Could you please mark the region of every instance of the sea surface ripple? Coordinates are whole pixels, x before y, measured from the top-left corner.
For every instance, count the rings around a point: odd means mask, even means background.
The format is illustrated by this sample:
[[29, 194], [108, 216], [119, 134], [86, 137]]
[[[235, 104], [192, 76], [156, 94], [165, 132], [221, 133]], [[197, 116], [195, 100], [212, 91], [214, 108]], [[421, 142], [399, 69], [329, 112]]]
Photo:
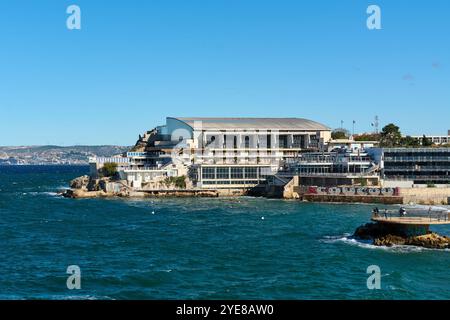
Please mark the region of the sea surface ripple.
[[[71, 179], [88, 172], [88, 167], [57, 166], [35, 167], [0, 167], [0, 299], [450, 299], [450, 252], [409, 247], [375, 247], [368, 243], [354, 240], [351, 236], [356, 227], [369, 221], [371, 206], [359, 204], [318, 204], [258, 198], [116, 199], [63, 199], [55, 193], [58, 189], [66, 187]], [[78, 265], [81, 269], [81, 290], [68, 290], [66, 286], [67, 275], [66, 270], [69, 265]], [[369, 265], [378, 265], [381, 270], [381, 290], [368, 290], [366, 283], [369, 276], [366, 272]], [[442, 234], [450, 234], [449, 227], [441, 226], [434, 229]]]

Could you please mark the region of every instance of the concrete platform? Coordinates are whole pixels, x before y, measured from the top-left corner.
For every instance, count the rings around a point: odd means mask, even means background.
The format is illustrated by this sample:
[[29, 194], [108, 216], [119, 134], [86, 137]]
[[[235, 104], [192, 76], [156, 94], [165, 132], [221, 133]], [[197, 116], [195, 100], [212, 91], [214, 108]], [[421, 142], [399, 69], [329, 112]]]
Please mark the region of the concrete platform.
[[371, 219], [372, 221], [382, 223], [398, 224], [411, 225], [433, 225], [450, 224], [450, 220], [448, 216], [445, 218], [413, 217], [407, 217], [409, 216], [401, 217], [388, 217], [381, 216], [375, 217], [374, 215]]

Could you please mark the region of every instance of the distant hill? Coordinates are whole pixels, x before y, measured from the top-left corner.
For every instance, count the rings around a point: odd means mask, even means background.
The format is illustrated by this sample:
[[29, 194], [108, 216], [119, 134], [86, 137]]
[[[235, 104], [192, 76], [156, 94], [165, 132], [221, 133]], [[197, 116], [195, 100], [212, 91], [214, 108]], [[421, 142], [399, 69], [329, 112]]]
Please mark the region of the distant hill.
[[106, 157], [121, 154], [129, 150], [131, 148], [127, 146], [113, 146], [109, 145], [95, 146], [70, 146], [66, 147], [58, 146], [49, 145], [45, 146], [8, 146], [0, 147], [0, 165], [31, 165], [62, 164], [83, 165], [88, 164], [88, 158], [93, 156], [102, 157]]

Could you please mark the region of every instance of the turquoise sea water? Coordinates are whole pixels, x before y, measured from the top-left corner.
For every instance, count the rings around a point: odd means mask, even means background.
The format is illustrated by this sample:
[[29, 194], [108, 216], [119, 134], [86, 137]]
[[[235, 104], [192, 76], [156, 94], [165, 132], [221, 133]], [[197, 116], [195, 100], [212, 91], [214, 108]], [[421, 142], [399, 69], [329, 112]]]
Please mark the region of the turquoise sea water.
[[[380, 248], [352, 240], [349, 236], [359, 225], [369, 221], [371, 206], [303, 203], [297, 201], [271, 200], [261, 198], [189, 199], [91, 199], [81, 200], [65, 199], [56, 195], [55, 190], [67, 186], [69, 180], [87, 172], [87, 167], [0, 167], [0, 299], [210, 299], [450, 299], [450, 252], [409, 247]], [[66, 270], [69, 265], [78, 265], [81, 269], [81, 290], [68, 290], [66, 286]], [[378, 265], [381, 270], [381, 290], [367, 290], [368, 265]], [[444, 234], [450, 234], [450, 227], [441, 227], [433, 229]]]

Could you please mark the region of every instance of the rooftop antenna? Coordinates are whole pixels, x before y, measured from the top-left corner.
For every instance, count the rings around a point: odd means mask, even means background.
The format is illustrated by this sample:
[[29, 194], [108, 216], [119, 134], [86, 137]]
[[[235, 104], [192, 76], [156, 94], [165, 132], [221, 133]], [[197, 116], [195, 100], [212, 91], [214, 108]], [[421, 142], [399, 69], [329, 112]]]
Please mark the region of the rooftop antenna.
[[372, 122], [372, 126], [375, 127], [375, 133], [378, 134], [379, 132], [379, 117], [377, 116], [375, 116], [375, 120], [373, 124]]

